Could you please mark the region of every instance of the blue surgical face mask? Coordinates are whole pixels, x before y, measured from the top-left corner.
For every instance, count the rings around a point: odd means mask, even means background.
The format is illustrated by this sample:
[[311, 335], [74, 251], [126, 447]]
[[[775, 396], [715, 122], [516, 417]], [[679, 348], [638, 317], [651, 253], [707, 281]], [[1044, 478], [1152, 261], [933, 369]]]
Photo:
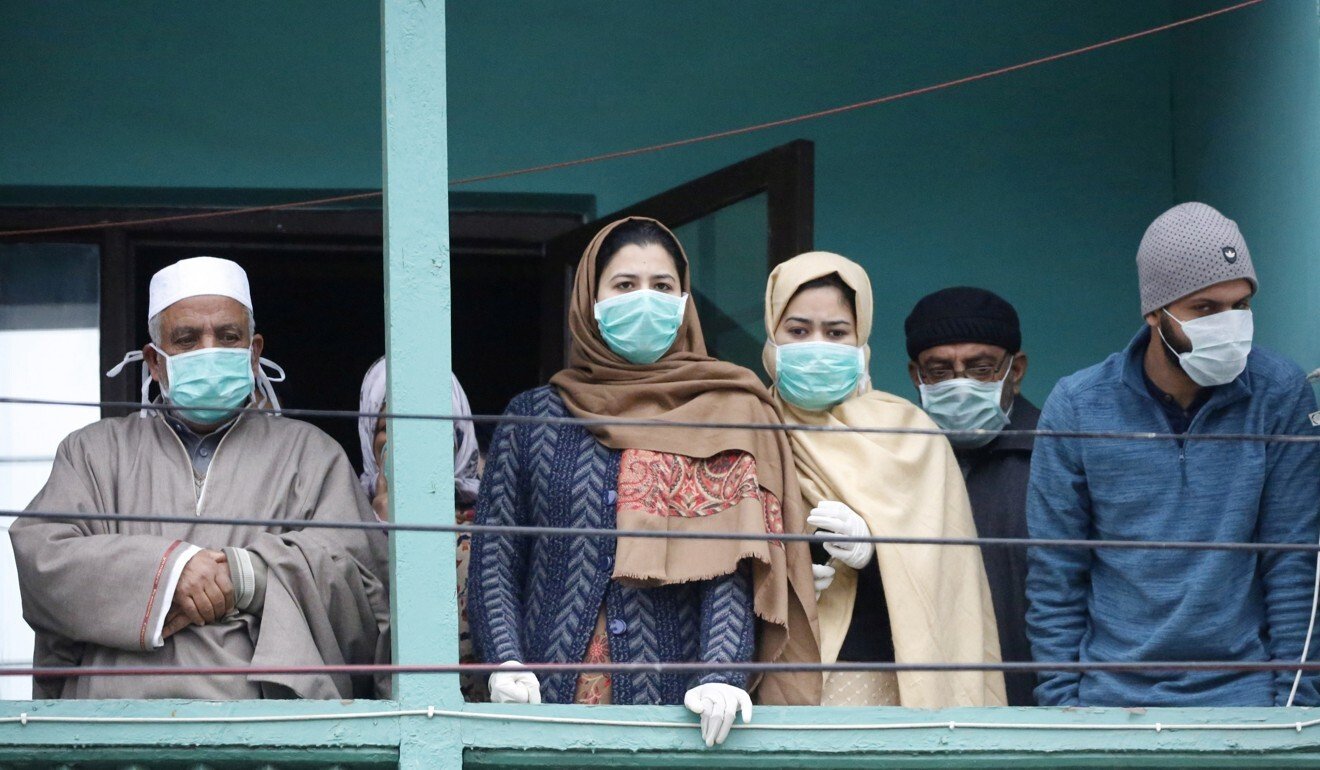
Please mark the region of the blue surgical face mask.
[[836, 405], [855, 393], [864, 376], [865, 356], [861, 347], [829, 342], [801, 342], [776, 346], [776, 384], [779, 394], [790, 404], [809, 411], [821, 411]]
[[968, 378], [957, 378], [934, 384], [920, 383], [919, 388], [923, 408], [940, 428], [951, 431], [983, 430], [987, 433], [970, 435], [951, 435], [947, 437], [954, 447], [967, 449], [976, 448], [989, 444], [1010, 421], [1001, 405], [1004, 385], [1012, 369], [1011, 358], [1002, 379], [986, 382]]
[[594, 312], [603, 339], [616, 354], [634, 364], [648, 364], [656, 362], [673, 346], [684, 316], [687, 295], [677, 296], [651, 290], [637, 290], [596, 302]]
[[181, 416], [188, 421], [200, 425], [212, 425], [222, 422], [246, 403], [253, 393], [254, 379], [250, 348], [206, 348], [171, 356], [166, 354], [158, 347], [153, 345], [166, 364], [168, 387], [162, 386], [162, 391], [169, 403], [178, 408]]

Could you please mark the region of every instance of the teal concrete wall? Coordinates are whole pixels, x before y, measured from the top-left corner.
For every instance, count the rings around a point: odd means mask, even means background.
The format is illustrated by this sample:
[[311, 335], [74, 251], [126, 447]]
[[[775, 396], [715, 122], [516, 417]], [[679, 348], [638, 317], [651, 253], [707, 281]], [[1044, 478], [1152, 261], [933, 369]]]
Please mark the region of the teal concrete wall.
[[[878, 386], [914, 396], [906, 379], [901, 322], [920, 295], [951, 284], [970, 283], [1000, 291], [1020, 308], [1033, 365], [1027, 392], [1041, 400], [1058, 377], [1098, 360], [1127, 341], [1139, 323], [1133, 256], [1144, 226], [1172, 201], [1168, 42], [1154, 38], [972, 86], [820, 121], [655, 155], [485, 185], [482, 189], [596, 192], [601, 213], [798, 136], [816, 141], [816, 246], [856, 258], [869, 269], [878, 291], [872, 372]], [[450, 8], [451, 174], [459, 177], [668, 140], [811, 111], [971, 74], [1163, 23], [1170, 17], [1167, 3], [895, 1], [615, 3], [577, 2], [453, 3]]]
[[380, 7], [361, 0], [260, 2], [252, 0], [218, 4], [139, 0], [48, 3], [37, 0], [5, 0], [0, 11], [0, 185], [69, 185], [167, 187], [379, 187], [381, 183]]
[[[1308, 371], [1320, 365], [1320, 216], [1320, 4], [1298, 0], [1268, 3], [1235, 19], [1218, 19], [1174, 34], [1174, 65], [1175, 189], [1178, 200], [1204, 200], [1240, 223], [1257, 268], [1261, 289], [1256, 306], [1258, 340], [1297, 359]], [[1177, 15], [1198, 13], [1214, 4], [1204, 0], [1177, 0]]]
[[[869, 268], [880, 291], [874, 346], [877, 385], [906, 393], [900, 321], [920, 294], [952, 283], [975, 283], [1001, 291], [1021, 308], [1033, 363], [1028, 392], [1041, 399], [1056, 377], [1096, 360], [1123, 343], [1135, 327], [1136, 292], [1131, 257], [1143, 226], [1172, 200], [1168, 40], [1154, 39], [936, 95], [791, 128], [629, 160], [484, 185], [485, 190], [590, 193], [605, 212], [795, 137], [817, 142], [817, 245], [855, 257]], [[1167, 3], [880, 1], [805, 4], [792, 1], [518, 2], [452, 4], [448, 11], [451, 174], [459, 177], [687, 136], [880, 95], [1011, 63], [1161, 23], [1169, 17]], [[356, 0], [209, 5], [123, 0], [62, 7], [59, 13], [37, 0], [0, 3], [1, 185], [342, 188], [380, 185], [378, 8]]]
[[[1032, 363], [1027, 393], [1041, 400], [1058, 377], [1096, 361], [1125, 343], [1139, 323], [1133, 256], [1144, 226], [1175, 200], [1201, 196], [1240, 219], [1262, 266], [1261, 338], [1318, 366], [1320, 351], [1304, 320], [1317, 306], [1315, 159], [1315, 39], [1313, 2], [1276, 0], [1187, 31], [1146, 39], [959, 89], [774, 131], [642, 157], [480, 185], [478, 190], [594, 194], [603, 213], [795, 137], [817, 142], [817, 244], [863, 261], [879, 290], [873, 364], [876, 385], [911, 396], [903, 371], [901, 321], [919, 295], [944, 286], [968, 282], [998, 290], [1019, 306]], [[1076, 0], [1009, 0], [998, 2], [851, 0], [822, 4], [769, 0], [638, 2], [509, 0], [450, 4], [448, 40], [451, 174], [462, 177], [689, 136], [895, 92], [1083, 45], [1221, 5], [1207, 0], [1093, 3]], [[379, 10], [358, 0], [188, 4], [127, 0], [52, 7], [37, 0], [0, 2], [0, 184], [234, 188], [371, 188], [380, 185]]]

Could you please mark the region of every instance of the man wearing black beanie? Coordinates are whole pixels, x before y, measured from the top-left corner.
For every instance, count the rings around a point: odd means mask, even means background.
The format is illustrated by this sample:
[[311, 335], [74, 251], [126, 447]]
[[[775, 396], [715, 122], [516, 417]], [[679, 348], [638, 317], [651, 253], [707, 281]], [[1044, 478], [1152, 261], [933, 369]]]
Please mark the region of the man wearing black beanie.
[[[921, 405], [942, 429], [967, 432], [949, 435], [965, 479], [979, 536], [1019, 538], [1028, 537], [1025, 512], [1033, 438], [999, 435], [1003, 429], [1034, 430], [1041, 412], [1019, 393], [1029, 360], [1021, 348], [1020, 322], [1013, 306], [994, 293], [977, 288], [955, 286], [921, 298], [905, 321], [909, 374], [921, 397]], [[1004, 661], [1028, 662], [1032, 659], [1025, 623], [1027, 555], [1025, 548], [983, 547], [983, 558], [994, 603]], [[1005, 674], [1009, 706], [1033, 706], [1035, 677], [1028, 672]]]

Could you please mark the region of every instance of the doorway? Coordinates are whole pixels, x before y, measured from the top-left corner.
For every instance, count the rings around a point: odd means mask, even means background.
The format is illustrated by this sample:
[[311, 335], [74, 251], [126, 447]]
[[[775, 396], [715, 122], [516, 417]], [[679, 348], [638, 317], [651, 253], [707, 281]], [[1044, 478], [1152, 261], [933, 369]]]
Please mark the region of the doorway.
[[[813, 145], [800, 139], [659, 193], [624, 209], [595, 219], [592, 195], [464, 194], [451, 195], [452, 363], [476, 414], [499, 414], [516, 394], [544, 383], [566, 363], [566, 309], [573, 272], [585, 246], [603, 224], [631, 214], [653, 217], [672, 227], [690, 256], [696, 300], [711, 353], [759, 371], [764, 280], [772, 266], [812, 247]], [[100, 253], [100, 372], [147, 342], [146, 312], [150, 277], [159, 268], [185, 257], [207, 255], [233, 259], [248, 271], [259, 330], [266, 338], [266, 356], [282, 365], [289, 378], [276, 387], [285, 408], [356, 410], [362, 375], [384, 351], [384, 320], [381, 212], [378, 204], [269, 211], [33, 237], [33, 243], [77, 243]], [[199, 207], [0, 207], [0, 230], [157, 218], [208, 211]], [[336, 439], [356, 466], [361, 466], [356, 420], [311, 417], [310, 421]], [[136, 402], [139, 380], [131, 374], [100, 380], [103, 401]], [[266, 192], [273, 202], [326, 197], [323, 190]], [[180, 199], [215, 199], [217, 191], [181, 191]], [[493, 425], [480, 424], [479, 437], [486, 446]], [[129, 410], [106, 408], [102, 416], [122, 415]], [[236, 205], [262, 205], [248, 197]]]

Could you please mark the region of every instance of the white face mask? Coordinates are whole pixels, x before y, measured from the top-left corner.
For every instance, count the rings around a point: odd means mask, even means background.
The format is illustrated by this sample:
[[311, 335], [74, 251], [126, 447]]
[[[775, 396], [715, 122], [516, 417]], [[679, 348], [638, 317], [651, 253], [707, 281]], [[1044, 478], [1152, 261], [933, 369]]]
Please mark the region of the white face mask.
[[1160, 330], [1161, 341], [1177, 356], [1184, 371], [1197, 384], [1203, 387], [1211, 387], [1231, 383], [1245, 370], [1254, 332], [1253, 316], [1250, 310], [1230, 310], [1183, 322], [1166, 310], [1162, 311], [1179, 324], [1193, 346], [1191, 351], [1182, 354], [1174, 350]]

